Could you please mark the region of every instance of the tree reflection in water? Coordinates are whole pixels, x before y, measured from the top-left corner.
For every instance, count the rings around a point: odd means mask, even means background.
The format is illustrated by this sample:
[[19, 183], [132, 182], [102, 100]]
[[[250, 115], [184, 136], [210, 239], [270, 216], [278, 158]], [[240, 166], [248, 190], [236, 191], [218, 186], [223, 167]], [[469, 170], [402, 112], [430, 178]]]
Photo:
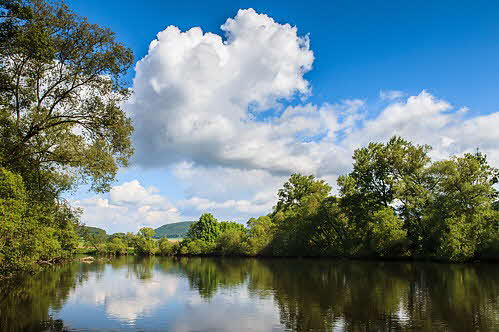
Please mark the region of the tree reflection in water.
[[[329, 331], [335, 328], [352, 331], [375, 330], [413, 330], [492, 331], [498, 329], [499, 267], [487, 264], [463, 265], [420, 263], [347, 261], [342, 260], [221, 258], [189, 258], [125, 257], [106, 262], [95, 262], [91, 264], [76, 263], [53, 267], [41, 273], [23, 280], [4, 282], [0, 288], [0, 328], [7, 331], [64, 330], [64, 321], [52, 319], [51, 313], [60, 310], [75, 291], [89, 283], [89, 278], [110, 278], [105, 272], [109, 269], [123, 277], [120, 282], [129, 282], [131, 288], [136, 282], [144, 285], [155, 280], [186, 280], [189, 289], [198, 293], [201, 300], [208, 304], [216, 295], [228, 290], [237, 292], [244, 288], [252, 300], [271, 300], [279, 314], [282, 329], [302, 331]], [[185, 293], [171, 291], [168, 296], [176, 296], [180, 302]], [[166, 307], [165, 303], [156, 299], [157, 307]], [[140, 297], [142, 292], [131, 292], [129, 296]], [[146, 307], [151, 311], [160, 309], [156, 307]], [[113, 280], [97, 285], [109, 285]]]

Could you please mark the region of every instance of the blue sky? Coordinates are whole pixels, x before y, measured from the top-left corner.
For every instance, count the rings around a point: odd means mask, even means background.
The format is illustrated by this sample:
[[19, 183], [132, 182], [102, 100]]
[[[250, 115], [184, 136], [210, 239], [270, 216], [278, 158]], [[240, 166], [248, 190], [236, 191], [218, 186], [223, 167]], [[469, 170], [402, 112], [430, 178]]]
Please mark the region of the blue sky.
[[[419, 143], [429, 143], [435, 146], [434, 157], [439, 158], [480, 147], [497, 163], [499, 145], [494, 129], [499, 127], [499, 4], [489, 1], [225, 1], [102, 1], [86, 0], [69, 2], [70, 6], [90, 21], [111, 28], [120, 40], [133, 49], [137, 59], [149, 58], [129, 74], [130, 86], [137, 94], [136, 104], [125, 106], [137, 125], [134, 141], [138, 152], [131, 169], [121, 170], [114, 191], [109, 195], [98, 196], [81, 191], [74, 196], [76, 203], [86, 209], [82, 221], [114, 231], [134, 231], [142, 225], [156, 226], [169, 222], [195, 218], [203, 211], [211, 212], [223, 219], [233, 219], [243, 222], [250, 216], [267, 213], [275, 199], [272, 195], [289, 173], [296, 171], [314, 174], [334, 183], [335, 178], [348, 170], [349, 157], [354, 148], [370, 140], [382, 140], [394, 134], [403, 135]], [[221, 36], [226, 44], [204, 38], [201, 34], [181, 34], [193, 27]], [[169, 30], [154, 50], [148, 50], [150, 42], [171, 24], [180, 31]], [[233, 17], [235, 24], [222, 31], [221, 25]], [[255, 43], [254, 48], [237, 47], [236, 42]], [[238, 9], [254, 8], [252, 12], [245, 11], [237, 20]], [[271, 32], [278, 42], [265, 41]], [[250, 144], [252, 132], [259, 136], [256, 142]], [[235, 43], [226, 39], [226, 32], [232, 33]], [[261, 26], [267, 27], [268, 34], [258, 32]], [[234, 77], [231, 73], [238, 72], [249, 77]], [[210, 82], [221, 82], [216, 91]], [[202, 103], [186, 102], [199, 99]], [[256, 106], [257, 112], [247, 111]], [[308, 34], [309, 44], [304, 44]]]
[[147, 52], [148, 45], [158, 32], [170, 25], [178, 26], [182, 31], [199, 25], [204, 31], [220, 33], [220, 25], [229, 17], [233, 17], [240, 8], [253, 8], [258, 12], [267, 14], [279, 22], [297, 26], [300, 34], [310, 34], [312, 48], [316, 56], [314, 70], [306, 75], [314, 87], [314, 99], [321, 101], [348, 98], [376, 98], [380, 89], [395, 89], [417, 94], [423, 87], [438, 95], [443, 95], [457, 104], [465, 104], [476, 112], [485, 113], [499, 109], [499, 60], [499, 4], [492, 1], [328, 1], [202, 1], [170, 1], [150, 0], [142, 2], [110, 0], [106, 1], [86, 0], [71, 2], [71, 7], [92, 21], [110, 28], [117, 33], [119, 39], [133, 49], [137, 59], [142, 58]]

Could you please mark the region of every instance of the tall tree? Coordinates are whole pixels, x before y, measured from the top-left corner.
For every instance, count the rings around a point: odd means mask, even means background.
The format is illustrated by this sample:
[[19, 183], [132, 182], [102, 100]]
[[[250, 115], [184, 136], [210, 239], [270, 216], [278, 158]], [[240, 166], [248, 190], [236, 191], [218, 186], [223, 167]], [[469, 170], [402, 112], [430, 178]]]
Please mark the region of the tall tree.
[[197, 240], [201, 240], [208, 243], [214, 243], [218, 237], [222, 232], [221, 224], [212, 214], [208, 213], [203, 213], [198, 221], [190, 225], [190, 227], [186, 239], [190, 241]]
[[[393, 137], [386, 143], [371, 143], [366, 147], [355, 150], [353, 157], [354, 161], [352, 173], [339, 178], [338, 182], [342, 199], [341, 203], [351, 221], [357, 224], [357, 229], [377, 229], [367, 225], [374, 220], [389, 220], [385, 218], [378, 219], [380, 215], [388, 216], [387, 211], [375, 217], [376, 213], [382, 210], [392, 209], [403, 221], [403, 225], [414, 245], [417, 246], [421, 235], [422, 212], [430, 194], [432, 185], [431, 177], [428, 173], [431, 161], [428, 155], [431, 147], [424, 145], [415, 145], [410, 142], [399, 137]], [[370, 242], [371, 232], [364, 232], [365, 238], [361, 241]]]
[[116, 41], [112, 31], [89, 22], [71, 11], [64, 3], [44, 0], [0, 1], [3, 18], [2, 27], [3, 44], [0, 50], [0, 129], [0, 165], [23, 176], [28, 190], [44, 197], [55, 195], [77, 183], [89, 182], [96, 191], [107, 190], [116, 173], [119, 165], [125, 165], [133, 152], [130, 139], [132, 128], [130, 120], [120, 106], [129, 93], [122, 78], [133, 63], [132, 51]]
[[474, 154], [468, 153], [461, 157], [455, 157], [451, 159], [437, 162], [432, 166], [432, 174], [436, 183], [431, 201], [426, 215], [432, 226], [430, 234], [426, 234], [425, 238], [431, 240], [427, 245], [427, 250], [438, 254], [438, 256], [447, 258], [455, 261], [466, 260], [472, 257], [479, 251], [499, 240], [499, 212], [493, 209], [493, 204], [498, 196], [498, 191], [494, 187], [499, 181], [499, 171], [488, 164], [486, 156], [478, 152]]
[[[107, 191], [120, 165], [126, 165], [133, 151], [131, 144], [132, 124], [121, 106], [129, 95], [124, 76], [133, 63], [133, 52], [116, 40], [114, 33], [108, 29], [90, 23], [70, 10], [63, 2], [47, 0], [0, 0], [0, 169], [4, 175], [0, 180], [12, 188], [11, 178], [20, 180], [14, 187], [22, 189], [23, 195], [18, 196], [19, 205], [12, 212], [0, 208], [0, 274], [6, 265], [9, 271], [30, 269], [35, 262], [50, 261], [72, 254], [76, 245], [77, 214], [61, 197], [61, 193], [83, 183], [89, 183], [95, 191]], [[8, 202], [2, 201], [0, 205], [5, 207]]]
[[276, 235], [271, 246], [274, 254], [283, 255], [309, 255], [311, 250], [310, 239], [313, 232], [312, 221], [324, 200], [327, 198], [331, 188], [324, 180], [320, 180], [311, 175], [307, 176], [299, 174], [292, 174], [289, 179], [278, 192], [278, 201], [274, 209], [272, 216], [273, 220], [276, 224], [277, 230]]

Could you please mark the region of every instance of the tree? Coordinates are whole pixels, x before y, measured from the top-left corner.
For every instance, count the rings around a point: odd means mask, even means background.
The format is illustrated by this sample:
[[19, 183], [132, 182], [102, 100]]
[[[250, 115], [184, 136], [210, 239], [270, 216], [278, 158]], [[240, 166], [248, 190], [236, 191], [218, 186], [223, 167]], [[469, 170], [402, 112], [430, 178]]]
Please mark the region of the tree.
[[208, 242], [202, 239], [196, 239], [188, 241], [187, 241], [184, 246], [186, 249], [186, 253], [190, 255], [199, 255], [212, 254], [214, 249], [215, 249], [215, 243], [213, 242]]
[[154, 229], [145, 227], [140, 229], [134, 240], [134, 248], [136, 252], [141, 255], [154, 255], [157, 251], [157, 245], [153, 237], [155, 233]]
[[107, 243], [107, 251], [109, 254], [116, 255], [123, 255], [127, 253], [127, 247], [122, 239], [118, 237], [116, 237], [112, 239]]
[[[27, 268], [37, 262], [52, 261], [72, 254], [77, 244], [78, 211], [72, 209], [60, 195], [64, 192], [82, 183], [89, 183], [94, 191], [107, 191], [120, 165], [126, 165], [133, 151], [130, 139], [132, 128], [131, 122], [120, 106], [129, 94], [123, 79], [124, 75], [133, 63], [132, 51], [116, 41], [112, 31], [89, 22], [71, 11], [64, 3], [47, 0], [0, 0], [0, 168], [22, 178], [23, 194], [19, 198], [15, 216], [0, 215], [0, 227], [16, 229], [15, 233], [2, 234], [0, 241], [14, 256], [4, 256], [0, 265], [10, 266], [12, 270]], [[9, 234], [21, 237], [27, 243], [22, 245]]]
[[92, 246], [98, 251], [100, 250], [99, 247], [101, 246], [107, 241], [108, 237], [105, 230], [93, 227], [83, 226], [81, 228], [80, 226], [79, 234], [82, 239], [86, 242]]
[[159, 246], [158, 244], [159, 250], [159, 254], [163, 255], [161, 256], [166, 256], [173, 255], [174, 253], [174, 247], [173, 243], [168, 240], [167, 238], [163, 238], [159, 240]]
[[65, 4], [42, 0], [22, 1], [4, 1], [0, 3], [2, 11], [9, 19], [4, 28], [9, 31], [0, 50], [0, 58], [3, 64], [0, 69], [0, 141], [0, 165], [23, 176], [29, 192], [38, 193], [39, 199], [51, 200], [64, 190], [68, 189], [77, 181], [90, 181], [92, 188], [98, 191], [108, 190], [119, 165], [125, 165], [132, 152], [130, 137], [133, 127], [119, 104], [129, 95], [122, 78], [133, 63], [132, 51], [115, 41], [114, 33], [108, 29], [88, 23], [86, 19], [75, 14]]
[[197, 222], [193, 223], [190, 227], [188, 233], [186, 237], [187, 240], [201, 240], [210, 243], [214, 243], [222, 231], [220, 223], [218, 223], [217, 219], [213, 217], [213, 215], [208, 213], [204, 213]]
[[22, 1], [18, 0], [0, 0], [0, 45], [5, 45], [12, 41], [12, 40], [16, 35], [19, 31], [19, 27], [20, 23], [25, 20], [30, 18], [32, 14], [31, 9], [23, 5]]
[[216, 244], [216, 248], [217, 252], [223, 255], [241, 255], [245, 254], [245, 244], [247, 240], [247, 236], [245, 228], [241, 224], [237, 224], [243, 227], [231, 227], [222, 232], [217, 239]]
[[272, 250], [271, 248], [271, 244], [274, 239], [274, 235], [276, 230], [276, 225], [269, 216], [263, 216], [258, 218], [250, 218], [247, 223], [248, 231], [248, 236], [246, 248], [246, 253], [250, 255], [270, 255]]
[[374, 213], [372, 222], [369, 225], [372, 236], [371, 239], [371, 245], [373, 250], [380, 256], [403, 256], [404, 242], [406, 242], [407, 231], [403, 228], [404, 224], [402, 219], [397, 216], [392, 208], [386, 207]]
[[33, 270], [37, 262], [51, 262], [58, 259], [67, 257], [74, 253], [74, 249], [77, 245], [77, 237], [74, 227], [76, 223], [76, 217], [71, 209], [62, 202], [50, 205], [43, 205], [36, 201], [31, 200], [28, 196], [21, 177], [5, 169], [0, 168], [0, 275], [10, 275], [20, 272]]
[[294, 209], [304, 203], [304, 200], [313, 198], [319, 201], [327, 197], [332, 188], [323, 180], [316, 180], [313, 175], [306, 176], [299, 174], [292, 174], [289, 179], [278, 192], [278, 201], [276, 206], [274, 209], [274, 214]]
[[321, 255], [344, 256], [357, 254], [363, 243], [363, 235], [361, 230], [357, 229], [356, 224], [351, 221], [340, 204], [340, 199], [336, 197], [329, 197], [323, 201], [317, 213], [311, 220], [309, 227], [310, 240], [312, 244], [316, 249], [317, 254]]
[[[403, 225], [415, 250], [419, 250], [424, 229], [422, 216], [433, 185], [432, 178], [428, 172], [431, 161], [428, 154], [431, 148], [426, 145], [415, 145], [399, 137], [392, 137], [386, 144], [380, 143], [371, 143], [366, 147], [355, 150], [353, 157], [354, 161], [352, 172], [339, 178], [338, 182], [341, 198], [341, 205], [351, 222], [355, 223], [357, 228], [365, 230], [374, 229], [368, 225], [373, 222], [374, 214], [387, 208], [393, 208], [398, 216], [403, 220]], [[371, 233], [366, 231], [363, 242], [368, 244], [371, 240]]]
[[299, 174], [293, 174], [278, 192], [278, 201], [272, 214], [272, 218], [277, 228], [274, 239], [271, 246], [274, 254], [281, 255], [307, 255], [311, 254], [310, 234], [311, 230], [311, 219], [315, 216], [323, 201], [327, 198], [331, 188], [325, 181], [316, 179], [313, 175], [307, 176]]
[[425, 237], [432, 240], [427, 245], [427, 251], [435, 252], [440, 256], [456, 261], [463, 261], [472, 258], [483, 248], [489, 247], [492, 243], [496, 243], [499, 238], [499, 213], [493, 209], [493, 204], [499, 194], [494, 187], [498, 182], [499, 171], [489, 165], [485, 155], [478, 152], [474, 154], [468, 153], [461, 157], [455, 157], [449, 160], [440, 161], [435, 163], [432, 169], [435, 185], [432, 198], [427, 213], [428, 219], [432, 224], [431, 233]]

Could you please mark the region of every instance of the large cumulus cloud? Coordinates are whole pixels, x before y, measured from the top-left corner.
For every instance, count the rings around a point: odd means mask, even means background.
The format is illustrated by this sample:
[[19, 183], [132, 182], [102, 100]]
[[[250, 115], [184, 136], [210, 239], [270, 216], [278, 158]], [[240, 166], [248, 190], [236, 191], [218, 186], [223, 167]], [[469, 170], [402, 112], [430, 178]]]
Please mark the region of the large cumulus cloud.
[[[202, 164], [222, 164], [237, 167], [287, 169], [286, 163], [302, 162], [304, 155], [298, 152], [289, 137], [289, 133], [282, 134], [274, 130], [272, 123], [255, 121], [263, 110], [280, 109], [279, 101], [293, 98], [296, 94], [307, 95], [311, 89], [302, 75], [312, 68], [314, 57], [307, 37], [298, 36], [296, 28], [289, 25], [276, 23], [272, 18], [249, 9], [239, 11], [234, 19], [229, 19], [220, 27], [225, 33], [225, 38], [211, 33], [203, 33], [199, 27], [183, 32], [172, 26], [157, 34], [157, 39], [151, 42], [148, 54], [137, 63], [133, 89], [134, 94], [133, 101], [126, 107], [134, 118], [137, 163], [146, 166], [156, 166], [183, 160], [189, 160]], [[271, 148], [268, 141], [275, 143]]]

